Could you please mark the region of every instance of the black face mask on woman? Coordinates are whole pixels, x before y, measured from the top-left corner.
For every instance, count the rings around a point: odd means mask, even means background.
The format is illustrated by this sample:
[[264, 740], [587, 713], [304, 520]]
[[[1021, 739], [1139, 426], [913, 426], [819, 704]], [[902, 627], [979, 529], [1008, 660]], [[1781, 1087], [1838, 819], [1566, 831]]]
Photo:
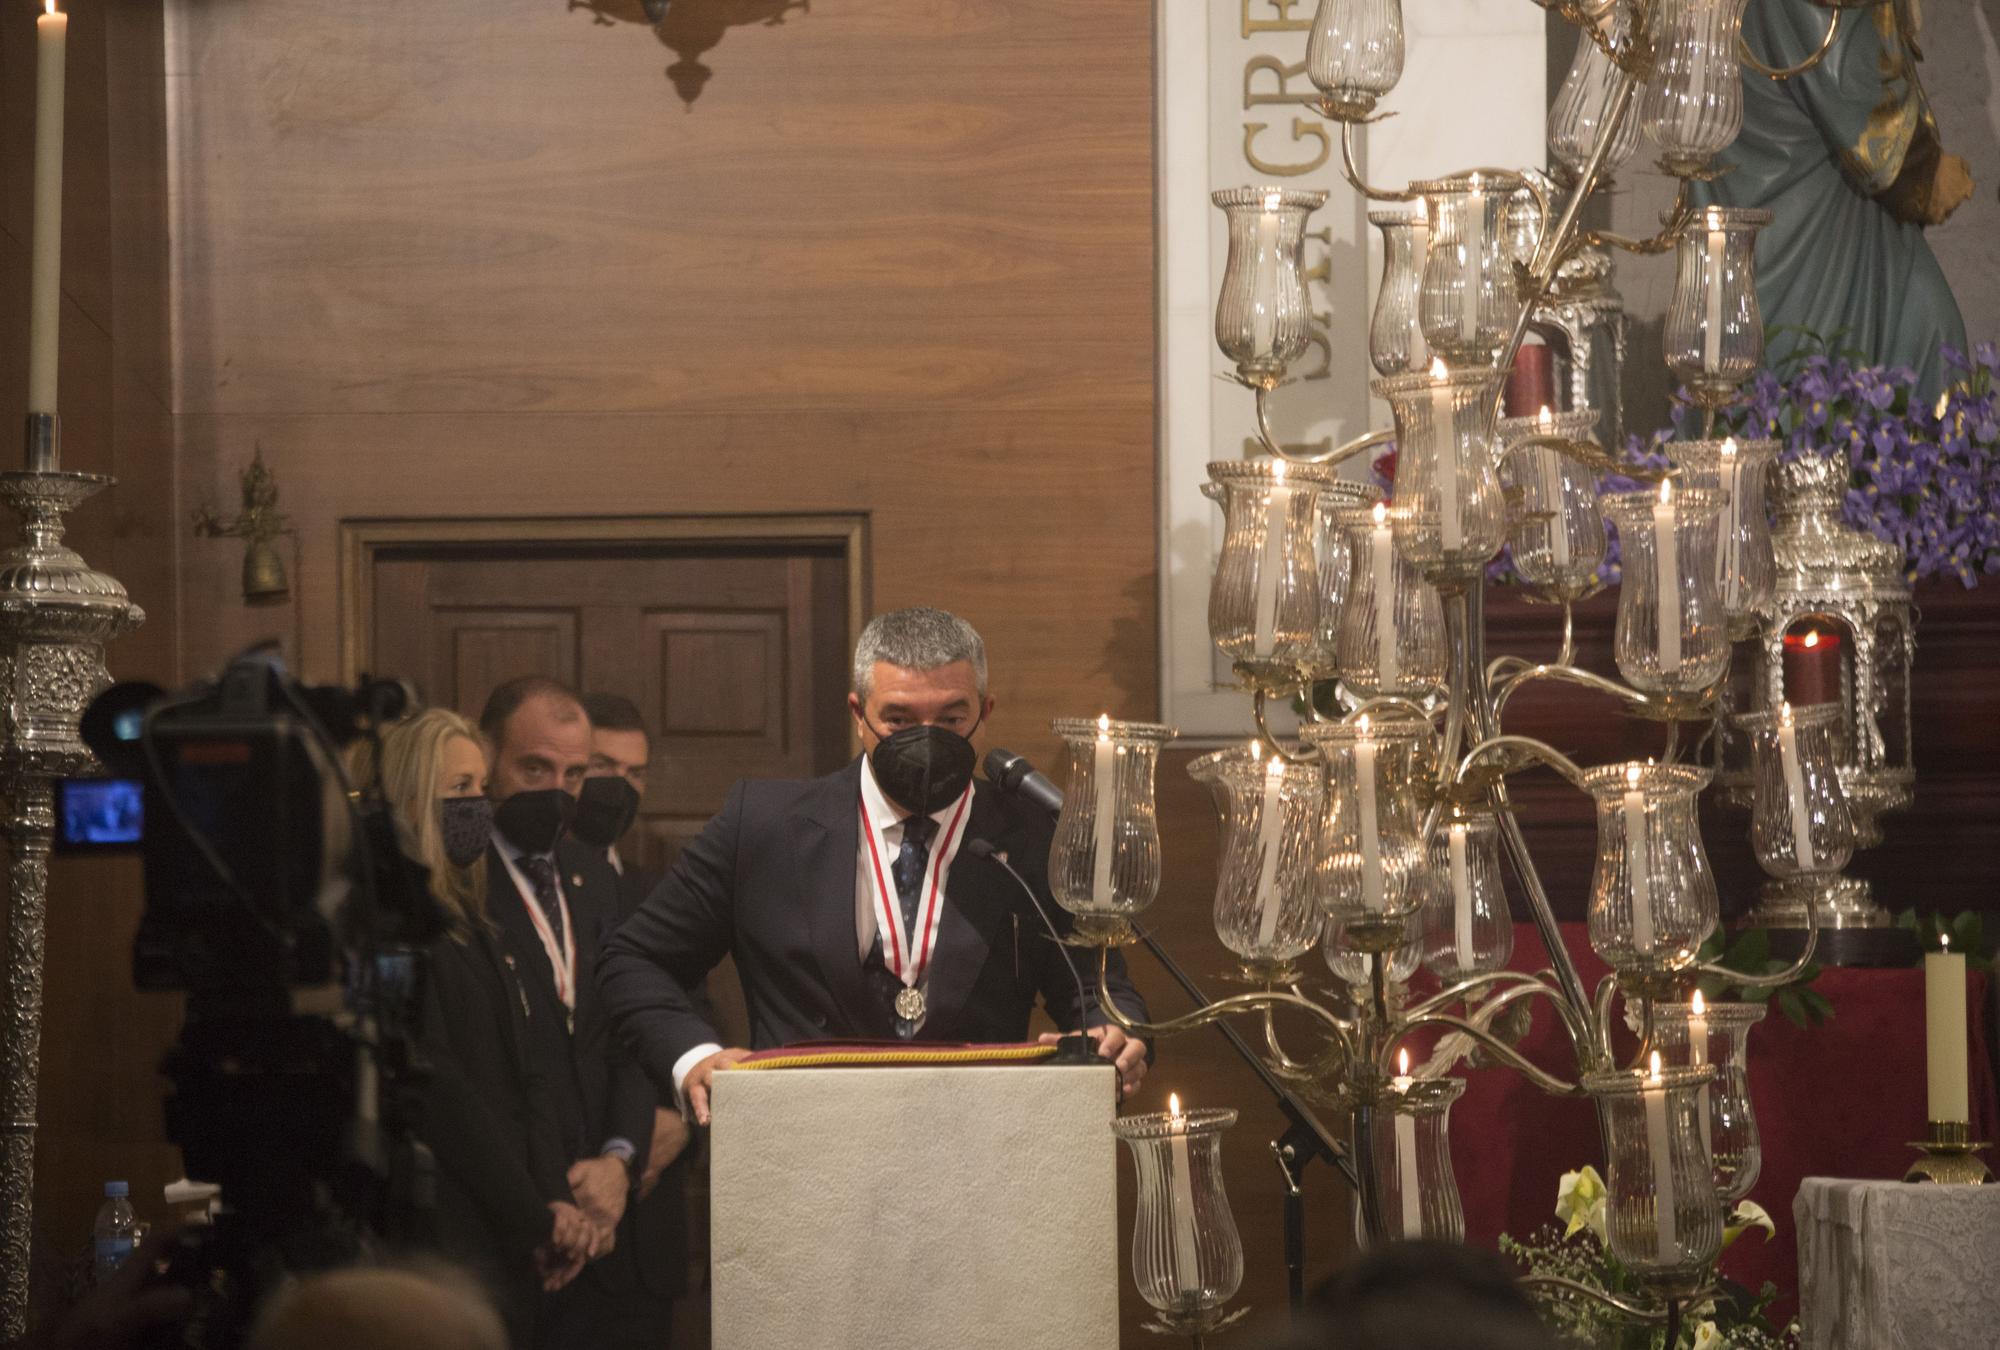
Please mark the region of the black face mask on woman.
[[576, 799], [559, 787], [516, 793], [497, 805], [494, 815], [494, 823], [499, 832], [522, 853], [545, 854], [552, 851], [575, 815]]
[[573, 837], [596, 848], [608, 849], [629, 829], [635, 818], [640, 801], [640, 792], [626, 778], [615, 776], [588, 777], [583, 784], [570, 830]]
[[478, 860], [490, 842], [494, 821], [494, 810], [490, 800], [482, 796], [444, 798], [440, 803], [440, 828], [442, 845], [447, 859], [456, 867], [468, 867]]
[[961, 796], [973, 780], [977, 757], [969, 737], [937, 726], [920, 723], [881, 737], [868, 757], [875, 777], [883, 792], [898, 806], [926, 815], [934, 814]]

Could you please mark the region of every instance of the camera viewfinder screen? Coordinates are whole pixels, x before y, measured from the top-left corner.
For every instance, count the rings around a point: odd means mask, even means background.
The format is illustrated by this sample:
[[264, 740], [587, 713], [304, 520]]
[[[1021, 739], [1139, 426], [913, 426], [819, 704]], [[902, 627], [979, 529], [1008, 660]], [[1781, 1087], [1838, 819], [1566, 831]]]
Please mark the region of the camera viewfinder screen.
[[58, 846], [77, 849], [138, 847], [143, 835], [143, 787], [137, 780], [101, 778], [63, 780], [59, 785], [60, 828]]

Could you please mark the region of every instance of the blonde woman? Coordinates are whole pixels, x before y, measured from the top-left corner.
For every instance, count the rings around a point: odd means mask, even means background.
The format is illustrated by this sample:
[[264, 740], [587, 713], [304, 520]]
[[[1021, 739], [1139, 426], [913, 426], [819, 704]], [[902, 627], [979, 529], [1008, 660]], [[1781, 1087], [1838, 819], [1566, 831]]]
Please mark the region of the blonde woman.
[[472, 1270], [487, 1285], [517, 1347], [532, 1345], [538, 1291], [560, 1288], [606, 1243], [575, 1203], [566, 1180], [567, 1163], [545, 1089], [527, 1051], [530, 1005], [485, 916], [485, 853], [492, 820], [485, 753], [473, 724], [447, 709], [431, 708], [383, 731], [379, 755], [364, 752], [357, 766], [357, 783], [377, 775], [384, 798], [404, 826], [416, 857], [430, 869], [431, 890], [446, 912], [449, 934], [431, 947], [421, 1046], [433, 1072], [422, 1098], [423, 1137], [436, 1158], [436, 1234], [438, 1250]]

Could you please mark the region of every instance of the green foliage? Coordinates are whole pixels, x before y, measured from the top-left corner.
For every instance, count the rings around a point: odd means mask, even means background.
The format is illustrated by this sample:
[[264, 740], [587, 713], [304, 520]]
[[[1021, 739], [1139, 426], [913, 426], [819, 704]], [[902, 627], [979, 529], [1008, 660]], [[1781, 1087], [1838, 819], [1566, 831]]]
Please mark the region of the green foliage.
[[[1720, 975], [1703, 973], [1697, 984], [1708, 1001], [1768, 1002], [1795, 1024], [1804, 1027], [1823, 1023], [1833, 1016], [1833, 1005], [1823, 994], [1810, 987], [1822, 969], [1817, 963], [1808, 963], [1795, 980], [1775, 987], [1747, 987]], [[1701, 949], [1697, 960], [1749, 975], [1768, 975], [1787, 969], [1792, 963], [1771, 955], [1769, 929], [1747, 927], [1730, 940], [1718, 927]]]
[[1894, 915], [1896, 927], [1915, 932], [1921, 952], [1939, 951], [1944, 936], [1949, 934], [1949, 949], [1966, 955], [1968, 970], [1992, 971], [1996, 948], [2000, 943], [2000, 934], [1988, 938], [1981, 912], [1967, 909], [1951, 916], [1941, 911], [1922, 911], [1911, 909]]

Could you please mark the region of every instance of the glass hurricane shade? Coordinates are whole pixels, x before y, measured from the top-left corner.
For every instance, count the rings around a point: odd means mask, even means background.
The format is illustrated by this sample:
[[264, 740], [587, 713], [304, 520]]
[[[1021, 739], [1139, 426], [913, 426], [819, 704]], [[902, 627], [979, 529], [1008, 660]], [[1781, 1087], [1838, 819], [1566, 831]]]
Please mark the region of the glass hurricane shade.
[[1738, 729], [1749, 738], [1752, 758], [1752, 845], [1761, 866], [1771, 876], [1829, 875], [1839, 872], [1850, 859], [1856, 842], [1853, 817], [1838, 774], [1836, 743], [1843, 712], [1838, 704], [1817, 704], [1741, 714], [1734, 719]]
[[1318, 940], [1325, 919], [1316, 899], [1319, 819], [1323, 809], [1322, 777], [1318, 763], [1293, 763], [1265, 753], [1259, 742], [1206, 754], [1188, 765], [1189, 776], [1208, 787], [1220, 819], [1221, 843], [1213, 917], [1219, 939], [1248, 967], [1270, 969], [1290, 965]]
[[1347, 515], [1358, 508], [1365, 516], [1382, 495], [1374, 487], [1341, 480], [1325, 486], [1319, 494], [1319, 522], [1316, 545], [1319, 592], [1319, 607], [1316, 633], [1305, 661], [1314, 680], [1337, 678], [1341, 631], [1350, 594], [1357, 583], [1350, 554]]
[[1693, 215], [1675, 241], [1676, 261], [1675, 283], [1663, 330], [1664, 355], [1669, 366], [1702, 404], [1715, 407], [1733, 400], [1739, 387], [1764, 363], [1765, 331], [1755, 291], [1754, 250], [1757, 234], [1773, 217], [1768, 210], [1711, 206]]
[[1339, 508], [1333, 515], [1343, 546], [1335, 561], [1345, 570], [1344, 602], [1337, 615], [1333, 670], [1350, 692], [1363, 699], [1386, 695], [1421, 698], [1445, 682], [1447, 655], [1441, 601], [1436, 590], [1395, 546], [1386, 507], [1379, 515], [1372, 504]]
[[1428, 253], [1429, 223], [1423, 212], [1372, 211], [1367, 217], [1382, 233], [1384, 244], [1384, 267], [1369, 330], [1369, 351], [1371, 363], [1378, 374], [1385, 376], [1428, 371], [1431, 358], [1418, 313], [1422, 271]]
[[1422, 911], [1423, 964], [1445, 984], [1504, 968], [1512, 954], [1513, 928], [1502, 879], [1497, 822], [1491, 814], [1476, 814], [1465, 818], [1441, 820], [1429, 846], [1428, 894]]
[[1503, 487], [1519, 493], [1511, 514], [1508, 543], [1514, 568], [1524, 581], [1551, 598], [1575, 600], [1595, 589], [1608, 542], [1592, 472], [1557, 450], [1544, 446], [1516, 446], [1519, 441], [1541, 434], [1553, 434], [1572, 441], [1588, 440], [1599, 413], [1587, 409], [1553, 414], [1545, 425], [1538, 416], [1502, 419], [1498, 425], [1501, 441], [1509, 448], [1500, 468]]
[[1317, 553], [1321, 528], [1320, 491], [1334, 480], [1330, 469], [1261, 458], [1211, 462], [1204, 494], [1219, 501], [1224, 514], [1224, 536], [1219, 560], [1212, 576], [1209, 603], [1209, 631], [1216, 646], [1242, 669], [1261, 672], [1277, 683], [1295, 682], [1297, 667], [1310, 659], [1320, 634], [1321, 595]]
[[1389, 518], [1398, 551], [1433, 580], [1472, 579], [1499, 550], [1506, 538], [1506, 503], [1496, 468], [1498, 437], [1495, 414], [1502, 374], [1486, 367], [1440, 375], [1433, 371], [1375, 380], [1371, 387], [1391, 405], [1397, 432], [1397, 459]]
[[1617, 528], [1621, 542], [1621, 580], [1614, 634], [1614, 658], [1621, 675], [1635, 688], [1652, 695], [1692, 696], [1712, 687], [1726, 672], [1730, 655], [1729, 633], [1716, 584], [1717, 523], [1724, 506], [1718, 493], [1705, 489], [1613, 493], [1601, 498], [1601, 506]]
[[1225, 212], [1228, 232], [1227, 260], [1217, 300], [1214, 335], [1221, 350], [1236, 366], [1238, 378], [1246, 385], [1268, 389], [1277, 386], [1290, 363], [1306, 350], [1311, 332], [1310, 305], [1303, 272], [1302, 247], [1307, 216], [1327, 199], [1323, 192], [1267, 187], [1247, 187], [1213, 192], [1212, 201]]
[[[1322, 954], [1331, 973], [1359, 994], [1369, 989], [1372, 981], [1370, 952], [1357, 947], [1350, 941], [1348, 919], [1328, 918], [1322, 938]], [[1390, 985], [1402, 985], [1409, 981], [1418, 969], [1422, 954], [1421, 933], [1416, 924], [1409, 924], [1409, 939], [1391, 949], [1384, 955], [1385, 979]]]
[[1714, 156], [1736, 139], [1743, 121], [1743, 97], [1738, 45], [1745, 0], [1661, 0], [1654, 18], [1655, 63], [1641, 98], [1640, 122], [1659, 153], [1662, 170], [1685, 177], [1703, 172]]
[[[1451, 1242], [1464, 1240], [1464, 1214], [1450, 1156], [1448, 1111], [1466, 1088], [1465, 1080], [1447, 1077], [1422, 1079], [1396, 1078], [1377, 1099], [1370, 1130], [1370, 1151], [1377, 1187], [1384, 1241], [1428, 1239]], [[1356, 1204], [1356, 1238], [1363, 1247], [1370, 1242]]]
[[1719, 904], [1716, 882], [1701, 839], [1695, 797], [1711, 778], [1709, 772], [1689, 766], [1631, 762], [1587, 770], [1582, 783], [1595, 800], [1599, 842], [1587, 909], [1590, 944], [1604, 962], [1622, 974], [1644, 976], [1686, 968], [1718, 922]]
[[1133, 1280], [1142, 1299], [1162, 1313], [1190, 1316], [1218, 1308], [1234, 1295], [1243, 1277], [1242, 1247], [1224, 1186], [1221, 1156], [1222, 1133], [1235, 1123], [1237, 1112], [1226, 1109], [1199, 1109], [1180, 1114], [1158, 1113], [1120, 1117], [1111, 1127], [1130, 1150], [1137, 1177], [1132, 1253]]
[[1706, 1002], [1698, 1015], [1691, 1003], [1656, 1001], [1652, 1004], [1655, 1043], [1669, 1063], [1693, 1067], [1713, 1065], [1717, 1077], [1697, 1091], [1708, 1118], [1703, 1137], [1710, 1153], [1716, 1185], [1724, 1201], [1732, 1203], [1748, 1194], [1761, 1172], [1761, 1141], [1749, 1093], [1747, 1074], [1747, 1038], [1750, 1028], [1765, 1019], [1766, 1007], [1762, 1003]]
[[1319, 901], [1326, 914], [1346, 922], [1345, 942], [1359, 950], [1387, 950], [1410, 941], [1416, 932], [1412, 922], [1423, 900], [1425, 862], [1420, 836], [1416, 784], [1422, 768], [1420, 750], [1430, 733], [1429, 723], [1362, 718], [1350, 723], [1316, 724], [1302, 728], [1301, 737], [1320, 752], [1327, 792], [1321, 824]]
[[1710, 1068], [1663, 1067], [1657, 1076], [1641, 1069], [1585, 1074], [1582, 1084], [1597, 1106], [1607, 1154], [1606, 1237], [1612, 1255], [1657, 1294], [1681, 1296], [1695, 1291], [1720, 1251], [1723, 1225], [1721, 1203], [1701, 1129], [1700, 1088], [1712, 1081], [1716, 1070]]
[[[1608, 119], [1616, 93], [1617, 67], [1599, 46], [1586, 38], [1579, 38], [1574, 59], [1547, 117], [1548, 145], [1556, 160], [1574, 172], [1580, 172], [1587, 162]], [[1618, 126], [1602, 167], [1605, 174], [1613, 174], [1632, 157], [1640, 141], [1641, 119], [1630, 110]], [[1626, 29], [1623, 8], [1614, 10], [1608, 26], [1614, 39], [1622, 42]]]
[[1165, 725], [1100, 719], [1056, 719], [1051, 727], [1065, 744], [1064, 801], [1050, 849], [1049, 878], [1055, 901], [1081, 920], [1113, 922], [1141, 913], [1156, 899], [1161, 879], [1161, 852], [1155, 803], [1155, 778], [1159, 748], [1175, 734]]
[[1306, 72], [1331, 116], [1358, 118], [1371, 111], [1377, 99], [1391, 91], [1401, 76], [1404, 59], [1404, 40], [1400, 0], [1321, 0], [1313, 19], [1306, 52]]
[[1776, 572], [1766, 500], [1769, 472], [1780, 448], [1775, 440], [1725, 440], [1670, 441], [1665, 450], [1689, 486], [1716, 492], [1723, 505], [1716, 525], [1715, 564], [1716, 585], [1731, 639], [1738, 640], [1753, 635], [1759, 627], [1759, 615], [1768, 609], [1775, 589]]
[[1451, 365], [1489, 365], [1509, 338], [1519, 310], [1510, 240], [1504, 218], [1510, 202], [1525, 186], [1518, 175], [1474, 172], [1411, 184], [1423, 196], [1430, 228], [1419, 302], [1420, 320], [1426, 342]]

